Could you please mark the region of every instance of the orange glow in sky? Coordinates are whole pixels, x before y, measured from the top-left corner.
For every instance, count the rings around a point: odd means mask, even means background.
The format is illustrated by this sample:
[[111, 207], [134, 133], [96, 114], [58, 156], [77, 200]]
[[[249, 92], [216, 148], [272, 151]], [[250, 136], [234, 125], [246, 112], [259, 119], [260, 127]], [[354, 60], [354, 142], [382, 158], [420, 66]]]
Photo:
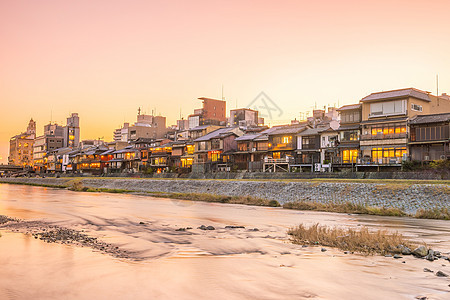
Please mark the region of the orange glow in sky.
[[112, 139], [112, 131], [125, 121], [134, 123], [138, 106], [148, 113], [154, 109], [168, 118], [168, 125], [174, 124], [180, 114], [185, 117], [201, 104], [197, 97], [221, 97], [222, 84], [229, 109], [246, 106], [263, 90], [285, 113], [271, 123], [287, 123], [315, 105], [355, 103], [372, 92], [409, 87], [436, 92], [436, 74], [439, 74], [439, 92], [450, 92], [450, 1], [244, 1], [122, 1], [6, 0], [0, 2], [0, 154], [3, 164], [7, 162], [10, 137], [25, 130], [30, 117], [36, 120], [39, 135], [50, 119], [62, 124], [72, 111], [80, 114], [82, 139], [99, 138]]

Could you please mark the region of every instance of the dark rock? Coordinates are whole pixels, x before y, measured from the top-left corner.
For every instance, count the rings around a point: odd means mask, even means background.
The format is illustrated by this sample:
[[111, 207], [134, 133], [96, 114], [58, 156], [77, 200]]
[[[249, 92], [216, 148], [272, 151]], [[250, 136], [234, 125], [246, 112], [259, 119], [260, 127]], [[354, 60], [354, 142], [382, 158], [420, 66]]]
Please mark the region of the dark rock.
[[321, 247], [321, 252], [326, 252], [327, 250], [328, 249], [322, 248]]
[[348, 254], [349, 252], [348, 251], [344, 251], [344, 254]]
[[423, 271], [425, 272], [429, 272], [433, 273], [433, 271], [427, 268], [424, 268]]
[[177, 231], [186, 231], [186, 228], [179, 228], [177, 229], [175, 230]]
[[437, 271], [435, 275], [439, 277], [448, 277], [449, 275], [441, 271]]
[[407, 247], [403, 245], [399, 245], [398, 247], [400, 250], [402, 255], [410, 255], [411, 253], [411, 249], [410, 249]]
[[210, 226], [200, 225], [202, 226], [198, 227], [198, 229], [205, 230], [214, 230], [216, 229], [212, 226]]
[[145, 224], [145, 223], [141, 221], [141, 222], [138, 223], [141, 225]]
[[395, 259], [398, 259], [403, 257], [397, 254], [396, 254], [392, 257]]
[[389, 258], [393, 256], [390, 254], [387, 254], [384, 256]]
[[420, 246], [414, 250], [413, 250], [412, 254], [418, 257], [423, 257], [427, 256], [428, 252], [427, 248], [424, 246]]
[[224, 227], [227, 229], [240, 229], [240, 228], [244, 229], [246, 227], [244, 226], [237, 226], [233, 225], [229, 225]]
[[430, 261], [434, 261], [435, 259], [434, 255], [434, 251], [431, 249], [429, 249], [428, 252], [427, 256], [425, 258]]

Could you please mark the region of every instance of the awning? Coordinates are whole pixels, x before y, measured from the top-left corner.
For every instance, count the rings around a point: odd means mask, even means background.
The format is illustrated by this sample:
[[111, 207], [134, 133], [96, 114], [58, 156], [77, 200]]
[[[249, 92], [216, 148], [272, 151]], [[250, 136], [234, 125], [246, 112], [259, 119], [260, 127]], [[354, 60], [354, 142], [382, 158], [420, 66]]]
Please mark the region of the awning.
[[338, 148], [360, 148], [360, 144], [358, 143], [345, 143], [347, 144], [342, 144], [338, 145]]

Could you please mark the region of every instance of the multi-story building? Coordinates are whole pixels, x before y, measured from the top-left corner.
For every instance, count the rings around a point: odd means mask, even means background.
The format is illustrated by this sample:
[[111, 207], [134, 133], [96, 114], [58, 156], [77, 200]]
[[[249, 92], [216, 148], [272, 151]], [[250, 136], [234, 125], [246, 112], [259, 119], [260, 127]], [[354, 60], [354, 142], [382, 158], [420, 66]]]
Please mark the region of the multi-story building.
[[362, 132], [360, 146], [362, 154], [359, 166], [364, 167], [397, 167], [401, 166], [402, 161], [407, 159], [410, 154], [408, 150], [408, 120], [417, 115], [428, 114], [450, 110], [450, 101], [444, 97], [438, 97], [426, 92], [412, 88], [404, 89], [383, 92], [373, 93], [368, 96], [361, 99], [362, 109], [362, 123], [361, 121]]
[[222, 164], [227, 164], [230, 160], [231, 153], [237, 151], [237, 145], [236, 138], [245, 134], [237, 127], [228, 127], [224, 128], [221, 128], [211, 132], [199, 138], [194, 140], [195, 150], [195, 158], [193, 168], [196, 172], [212, 171], [219, 170]]
[[360, 141], [361, 131], [360, 126], [362, 110], [361, 109], [361, 104], [344, 105], [338, 109], [340, 116], [340, 126], [337, 131], [339, 136], [337, 148], [337, 155], [332, 160], [333, 168], [343, 168], [352, 167], [352, 165], [357, 163], [360, 156]]
[[166, 117], [162, 116], [157, 116], [141, 114], [139, 109], [138, 111], [137, 120], [132, 126], [128, 123], [124, 123], [123, 127], [114, 130], [113, 134], [114, 136], [114, 141], [124, 141], [122, 142], [134, 141], [140, 138], [149, 138], [158, 139], [164, 137], [168, 131], [166, 127]]
[[209, 98], [202, 97], [198, 99], [203, 101], [203, 108], [194, 110], [194, 114], [190, 115], [188, 118], [189, 128], [191, 129], [198, 126], [205, 125], [226, 125], [226, 101]]
[[33, 159], [34, 169], [38, 172], [45, 172], [47, 169], [47, 153], [49, 152], [63, 147], [64, 139], [62, 136], [48, 135], [43, 135], [36, 138], [34, 142], [33, 149]]
[[450, 151], [449, 147], [450, 139], [450, 112], [445, 113], [424, 115], [418, 115], [409, 121], [410, 131], [409, 143], [411, 160], [422, 161], [428, 162], [433, 160], [450, 159]]
[[78, 113], [72, 113], [70, 117], [67, 118], [67, 125], [63, 127], [63, 133], [64, 143], [63, 147], [75, 148], [79, 146], [80, 138], [80, 126]]
[[244, 128], [255, 126], [259, 125], [258, 111], [247, 108], [240, 108], [242, 109], [238, 109], [230, 110], [230, 114], [229, 123], [232, 126], [238, 126]]
[[27, 131], [15, 136], [10, 139], [10, 150], [9, 154], [8, 163], [10, 165], [27, 167], [31, 167], [33, 164], [33, 147], [36, 131], [36, 122], [32, 119], [28, 123]]

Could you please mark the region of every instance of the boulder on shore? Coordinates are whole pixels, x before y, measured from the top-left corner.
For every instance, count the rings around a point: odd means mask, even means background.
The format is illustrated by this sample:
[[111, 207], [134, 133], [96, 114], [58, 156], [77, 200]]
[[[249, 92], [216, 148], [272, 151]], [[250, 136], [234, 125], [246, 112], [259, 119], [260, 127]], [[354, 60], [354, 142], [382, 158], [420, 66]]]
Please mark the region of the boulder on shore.
[[420, 246], [414, 250], [413, 250], [412, 254], [418, 257], [423, 257], [427, 256], [428, 252], [428, 249], [424, 246]]

